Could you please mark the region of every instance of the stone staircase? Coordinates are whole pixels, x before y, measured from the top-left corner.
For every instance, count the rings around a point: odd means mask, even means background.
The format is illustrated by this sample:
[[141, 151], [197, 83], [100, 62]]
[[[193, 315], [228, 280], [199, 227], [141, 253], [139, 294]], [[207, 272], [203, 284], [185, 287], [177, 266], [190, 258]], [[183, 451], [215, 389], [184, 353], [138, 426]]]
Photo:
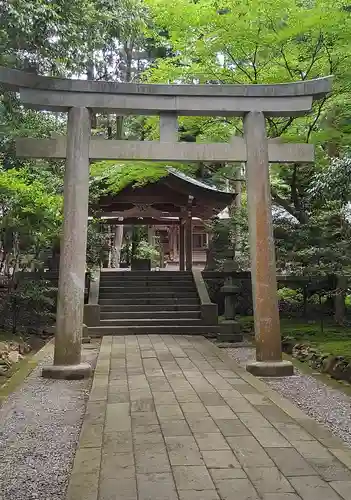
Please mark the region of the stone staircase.
[[102, 271], [100, 278], [99, 303], [100, 307], [100, 326], [89, 327], [89, 334], [94, 336], [109, 335], [142, 334], [199, 334], [204, 335], [217, 332], [217, 325], [210, 326], [205, 324], [201, 317], [201, 307], [195, 283], [191, 272], [158, 271]]

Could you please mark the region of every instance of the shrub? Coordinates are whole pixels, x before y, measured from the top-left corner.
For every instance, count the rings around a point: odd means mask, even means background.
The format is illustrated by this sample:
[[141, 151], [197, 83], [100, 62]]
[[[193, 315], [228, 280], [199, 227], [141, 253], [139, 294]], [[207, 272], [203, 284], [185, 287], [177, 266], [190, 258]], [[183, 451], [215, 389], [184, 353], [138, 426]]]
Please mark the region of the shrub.
[[45, 280], [24, 280], [11, 287], [2, 289], [0, 293], [0, 304], [1, 326], [4, 329], [10, 331], [14, 334], [23, 332], [30, 333], [36, 332], [41, 328], [53, 322], [55, 315], [54, 316], [55, 297], [57, 292], [56, 288], [52, 287], [51, 283]]
[[138, 245], [136, 251], [135, 258], [140, 259], [151, 259], [153, 265], [159, 265], [160, 259], [160, 254], [157, 248], [147, 242], [143, 240], [141, 240]]

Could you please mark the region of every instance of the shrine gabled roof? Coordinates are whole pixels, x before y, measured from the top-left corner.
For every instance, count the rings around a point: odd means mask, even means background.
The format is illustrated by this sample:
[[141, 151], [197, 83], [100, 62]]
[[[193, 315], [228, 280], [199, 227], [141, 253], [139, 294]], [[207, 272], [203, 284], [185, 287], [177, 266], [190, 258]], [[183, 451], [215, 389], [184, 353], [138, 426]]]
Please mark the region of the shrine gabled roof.
[[215, 186], [193, 178], [178, 170], [168, 166], [168, 176], [161, 178], [160, 182], [165, 184], [175, 190], [184, 194], [193, 196], [195, 199], [205, 201], [210, 205], [216, 205], [222, 209], [232, 203], [236, 196], [235, 193], [222, 190]]
[[219, 213], [226, 207], [232, 204], [236, 194], [218, 189], [217, 187], [191, 177], [173, 168], [169, 167], [167, 169], [168, 175], [163, 176], [155, 182], [150, 182], [142, 186], [133, 186], [132, 182], [118, 193], [111, 193], [102, 196], [96, 206], [105, 213], [118, 213], [122, 216], [123, 213], [133, 214], [135, 217], [137, 212], [145, 212], [145, 207], [148, 207], [148, 217], [156, 211], [163, 216], [178, 216], [186, 210], [191, 199], [193, 215], [201, 217], [206, 215]]
[[233, 195], [233, 193], [229, 193], [231, 192], [225, 190], [221, 190], [215, 186], [201, 181], [197, 179], [195, 179], [176, 169], [172, 167], [168, 167], [167, 169], [169, 173], [170, 174], [175, 176], [183, 180], [201, 188], [206, 189], [220, 193], [230, 194]]

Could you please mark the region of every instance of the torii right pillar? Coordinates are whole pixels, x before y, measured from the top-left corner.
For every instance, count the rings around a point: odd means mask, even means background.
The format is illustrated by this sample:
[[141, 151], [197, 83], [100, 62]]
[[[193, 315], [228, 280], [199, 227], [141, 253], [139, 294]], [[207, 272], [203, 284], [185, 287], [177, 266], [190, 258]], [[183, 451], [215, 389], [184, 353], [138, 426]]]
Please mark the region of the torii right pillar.
[[263, 112], [248, 112], [244, 117], [244, 132], [247, 154], [246, 169], [248, 213], [250, 246], [252, 287], [256, 348], [256, 361], [249, 363], [246, 367], [248, 371], [257, 376], [287, 376], [293, 374], [293, 366], [291, 362], [282, 360], [280, 325], [277, 292], [275, 250], [272, 223], [268, 145], [265, 123], [265, 118]]

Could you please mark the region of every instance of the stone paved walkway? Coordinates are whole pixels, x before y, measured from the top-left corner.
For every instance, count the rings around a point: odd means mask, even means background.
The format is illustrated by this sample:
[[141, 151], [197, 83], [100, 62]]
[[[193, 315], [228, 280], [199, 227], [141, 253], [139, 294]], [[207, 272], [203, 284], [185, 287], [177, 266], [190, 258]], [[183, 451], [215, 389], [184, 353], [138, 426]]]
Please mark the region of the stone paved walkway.
[[222, 351], [202, 337], [150, 336], [105, 337], [102, 343], [67, 495], [67, 500], [297, 500], [351, 500], [351, 450], [296, 407], [273, 391], [263, 382], [241, 368]]

